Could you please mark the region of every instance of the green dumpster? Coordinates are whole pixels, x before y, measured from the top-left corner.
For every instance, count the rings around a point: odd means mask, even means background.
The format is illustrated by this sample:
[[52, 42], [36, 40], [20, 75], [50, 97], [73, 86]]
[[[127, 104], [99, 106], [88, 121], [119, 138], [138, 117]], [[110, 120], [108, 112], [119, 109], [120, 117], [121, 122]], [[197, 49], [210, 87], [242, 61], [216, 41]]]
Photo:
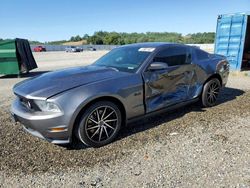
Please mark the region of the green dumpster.
[[16, 47], [15, 40], [6, 40], [8, 41], [0, 42], [0, 74], [19, 74], [19, 66], [18, 61], [16, 55]]
[[37, 68], [37, 65], [31, 51], [30, 46], [28, 41], [24, 39], [16, 39], [14, 40], [5, 40], [0, 42], [0, 75], [17, 74], [28, 72], [33, 69]]

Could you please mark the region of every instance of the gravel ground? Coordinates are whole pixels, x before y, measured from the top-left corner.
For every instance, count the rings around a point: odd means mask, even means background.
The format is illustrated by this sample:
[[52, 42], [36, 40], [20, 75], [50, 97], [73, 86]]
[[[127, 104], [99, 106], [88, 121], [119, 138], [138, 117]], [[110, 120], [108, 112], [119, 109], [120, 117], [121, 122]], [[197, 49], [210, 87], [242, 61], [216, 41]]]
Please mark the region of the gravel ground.
[[[54, 145], [34, 137], [23, 131], [19, 124], [12, 124], [9, 109], [12, 98], [11, 89], [13, 84], [23, 79], [7, 77], [0, 79], [0, 91], [1, 95], [0, 104], [0, 187], [89, 187], [93, 186], [100, 187], [250, 187], [250, 77], [240, 75], [230, 76], [227, 87], [222, 92], [217, 106], [210, 108], [201, 108], [197, 103], [178, 110], [153, 117], [134, 123], [123, 129], [119, 137], [115, 142], [101, 148], [87, 148], [80, 144], [70, 148]], [[83, 62], [87, 64], [106, 52], [88, 53], [86, 52], [82, 54], [44, 53], [34, 55], [40, 68], [33, 75], [43, 71], [72, 66], [82, 58], [87, 58]], [[62, 59], [57, 62], [59, 66], [49, 63], [56, 56]], [[64, 56], [73, 56], [71, 62], [63, 62]]]

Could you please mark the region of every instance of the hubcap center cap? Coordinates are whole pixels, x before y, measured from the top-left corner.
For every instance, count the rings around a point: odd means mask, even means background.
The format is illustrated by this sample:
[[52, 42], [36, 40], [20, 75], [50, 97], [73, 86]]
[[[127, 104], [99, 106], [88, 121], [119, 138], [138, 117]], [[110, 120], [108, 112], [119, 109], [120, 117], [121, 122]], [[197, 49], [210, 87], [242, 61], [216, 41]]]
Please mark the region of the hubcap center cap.
[[99, 124], [100, 126], [104, 126], [104, 121], [100, 121]]

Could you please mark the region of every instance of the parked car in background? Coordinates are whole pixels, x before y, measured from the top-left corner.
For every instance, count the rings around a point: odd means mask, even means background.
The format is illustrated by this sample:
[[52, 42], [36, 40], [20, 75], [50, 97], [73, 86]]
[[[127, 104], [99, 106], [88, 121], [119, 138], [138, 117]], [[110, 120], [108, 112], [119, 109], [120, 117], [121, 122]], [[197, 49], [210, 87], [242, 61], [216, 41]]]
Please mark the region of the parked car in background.
[[84, 50], [82, 48], [74, 46], [69, 46], [71, 47], [66, 47], [65, 50], [67, 52], [81, 52]]
[[11, 111], [15, 120], [22, 123], [25, 130], [34, 135], [56, 144], [71, 143], [73, 136], [86, 145], [94, 147], [99, 147], [109, 143], [114, 140], [121, 128], [129, 122], [142, 118], [189, 104], [193, 102], [200, 101], [204, 107], [210, 107], [215, 105], [221, 89], [227, 82], [229, 71], [229, 66], [228, 62], [224, 56], [208, 53], [195, 47], [180, 44], [166, 43], [142, 43], [122, 46], [114, 49], [89, 66], [72, 68], [46, 73], [34, 78], [23, 81], [14, 86], [13, 90], [16, 98], [11, 107]]
[[35, 52], [46, 52], [46, 48], [42, 46], [38, 46], [33, 49]]
[[87, 47], [87, 50], [92, 51], [96, 51], [96, 48], [92, 47]]

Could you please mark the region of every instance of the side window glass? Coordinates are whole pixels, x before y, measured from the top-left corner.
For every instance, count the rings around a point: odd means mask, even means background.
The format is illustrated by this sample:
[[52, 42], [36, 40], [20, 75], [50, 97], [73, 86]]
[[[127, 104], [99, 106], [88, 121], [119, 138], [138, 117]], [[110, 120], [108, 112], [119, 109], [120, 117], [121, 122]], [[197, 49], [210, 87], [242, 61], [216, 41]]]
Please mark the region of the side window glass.
[[181, 65], [189, 63], [191, 63], [192, 59], [190, 51], [189, 53], [186, 47], [169, 47], [159, 52], [155, 57], [153, 61], [156, 62], [164, 62], [168, 64], [168, 66], [172, 66]]

